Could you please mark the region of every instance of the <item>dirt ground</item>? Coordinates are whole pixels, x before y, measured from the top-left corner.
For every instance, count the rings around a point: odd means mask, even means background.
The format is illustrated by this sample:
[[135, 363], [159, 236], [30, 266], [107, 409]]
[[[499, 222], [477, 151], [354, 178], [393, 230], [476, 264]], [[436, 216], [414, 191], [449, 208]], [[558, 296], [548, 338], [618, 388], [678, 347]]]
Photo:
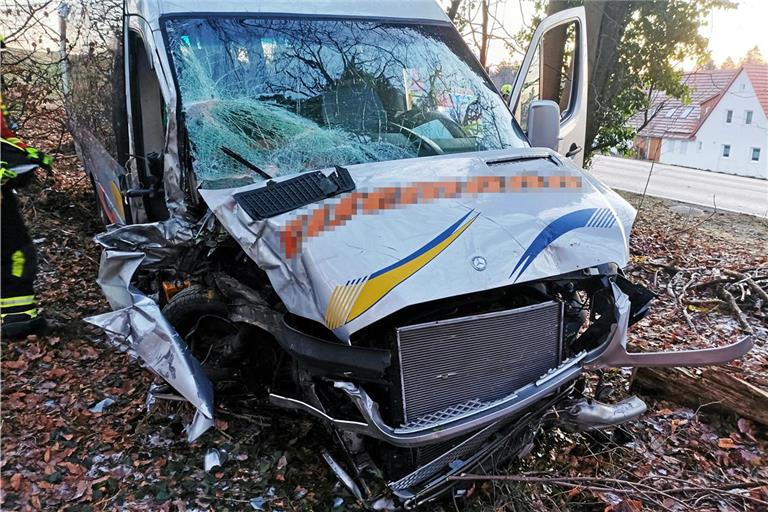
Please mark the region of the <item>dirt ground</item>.
[[[2, 510], [111, 510], [236, 511], [249, 510], [359, 510], [352, 497], [339, 487], [324, 465], [317, 448], [330, 442], [322, 429], [298, 416], [267, 417], [244, 397], [235, 397], [217, 405], [217, 426], [192, 445], [187, 445], [180, 431], [189, 413], [188, 406], [162, 404], [148, 414], [143, 404], [151, 377], [136, 361], [106, 345], [103, 335], [81, 319], [109, 309], [95, 282], [100, 254], [91, 237], [101, 229], [88, 182], [72, 154], [59, 156], [55, 175], [42, 177], [39, 184], [23, 192], [25, 213], [41, 256], [38, 292], [45, 314], [54, 326], [52, 334], [19, 342], [2, 341]], [[552, 481], [478, 483], [466, 501], [440, 503], [433, 510], [570, 510], [579, 511], [708, 510], [717, 511], [768, 510], [768, 442], [764, 428], [741, 417], [712, 413], [707, 405], [692, 409], [645, 395], [650, 410], [642, 419], [607, 435], [577, 435], [554, 430], [541, 437], [529, 457], [498, 472], [536, 479], [544, 475]], [[633, 343], [642, 346], [700, 346], [732, 341], [745, 333], [727, 307], [685, 309], [695, 329], [689, 327], [675, 294], [690, 279], [715, 278], [723, 267], [749, 272], [764, 285], [768, 272], [768, 222], [747, 216], [703, 211], [688, 212], [667, 201], [645, 198], [636, 227], [630, 275], [659, 294], [653, 313], [633, 330]], [[739, 299], [750, 326], [760, 338], [757, 347], [738, 366], [745, 368], [756, 386], [766, 385], [765, 306], [747, 292]], [[207, 472], [203, 470], [203, 456], [213, 447], [222, 454], [222, 465]], [[115, 401], [101, 413], [88, 409], [108, 397]], [[712, 290], [703, 287], [696, 297], [715, 300]], [[642, 198], [627, 194], [627, 198], [638, 207]]]

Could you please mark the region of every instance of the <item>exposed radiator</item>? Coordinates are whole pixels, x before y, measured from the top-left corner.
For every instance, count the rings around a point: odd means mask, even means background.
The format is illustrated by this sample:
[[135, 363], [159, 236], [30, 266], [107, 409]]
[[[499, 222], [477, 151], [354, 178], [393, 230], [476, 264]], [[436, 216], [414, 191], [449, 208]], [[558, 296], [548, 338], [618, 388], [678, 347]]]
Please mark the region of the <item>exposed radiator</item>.
[[562, 305], [554, 301], [515, 309], [402, 327], [397, 330], [405, 423], [410, 423], [417, 418], [434, 414], [459, 405], [493, 401], [505, 397], [525, 385], [538, 379], [549, 369], [557, 366], [560, 361], [562, 333]]

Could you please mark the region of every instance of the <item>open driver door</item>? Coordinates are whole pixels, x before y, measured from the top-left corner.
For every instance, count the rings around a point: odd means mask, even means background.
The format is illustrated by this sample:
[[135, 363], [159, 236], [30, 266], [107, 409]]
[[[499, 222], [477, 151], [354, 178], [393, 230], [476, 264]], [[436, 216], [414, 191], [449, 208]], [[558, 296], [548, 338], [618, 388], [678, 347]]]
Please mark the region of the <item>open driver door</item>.
[[578, 7], [561, 11], [544, 19], [535, 30], [531, 42], [513, 83], [509, 101], [510, 108], [534, 145], [541, 137], [532, 137], [534, 129], [541, 132], [540, 125], [533, 123], [532, 112], [542, 106], [550, 108], [559, 121], [550, 126], [555, 133], [551, 139], [554, 143], [546, 145], [575, 161], [580, 167], [583, 163], [586, 123], [588, 84], [588, 67], [586, 21], [585, 8]]

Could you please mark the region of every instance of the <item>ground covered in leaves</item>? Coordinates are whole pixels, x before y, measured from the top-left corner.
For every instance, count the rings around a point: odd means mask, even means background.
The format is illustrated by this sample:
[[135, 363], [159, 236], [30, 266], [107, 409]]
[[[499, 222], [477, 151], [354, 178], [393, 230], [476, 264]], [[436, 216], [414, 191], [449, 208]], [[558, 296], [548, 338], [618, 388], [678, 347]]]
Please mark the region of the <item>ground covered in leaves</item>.
[[[101, 229], [88, 182], [71, 153], [59, 154], [55, 174], [41, 177], [38, 184], [23, 192], [24, 210], [41, 256], [38, 293], [53, 330], [49, 335], [18, 342], [2, 341], [2, 493], [0, 501], [3, 510], [199, 510], [359, 510], [352, 497], [338, 487], [319, 456], [319, 447], [330, 442], [323, 430], [297, 417], [267, 417], [249, 404], [247, 397], [235, 397], [218, 406], [216, 427], [190, 447], [180, 432], [190, 410], [182, 405], [161, 405], [148, 414], [144, 403], [151, 376], [135, 362], [105, 344], [103, 335], [83, 322], [82, 318], [108, 309], [95, 283], [99, 253], [90, 238]], [[501, 469], [519, 480], [478, 483], [465, 503], [444, 502], [435, 509], [510, 510], [768, 510], [765, 428], [748, 419], [718, 412], [711, 406], [687, 407], [646, 395], [650, 410], [643, 419], [607, 435], [574, 435], [555, 430], [542, 435], [531, 454], [511, 468]], [[746, 281], [725, 274], [725, 269], [747, 274], [764, 289], [768, 278], [768, 225], [765, 220], [731, 214], [692, 211], [646, 197], [636, 226], [630, 275], [659, 294], [652, 316], [639, 324], [632, 339], [636, 345], [654, 349], [727, 343], [751, 330], [758, 338], [757, 347], [738, 366], [752, 384], [768, 389], [766, 378], [765, 305]], [[217, 449], [222, 463], [205, 472], [203, 457], [210, 449]], [[723, 288], [734, 298], [742, 313], [733, 312]], [[606, 376], [621, 383], [621, 371]], [[626, 393], [626, 386], [618, 384], [617, 394]], [[628, 196], [637, 207], [641, 198]]]

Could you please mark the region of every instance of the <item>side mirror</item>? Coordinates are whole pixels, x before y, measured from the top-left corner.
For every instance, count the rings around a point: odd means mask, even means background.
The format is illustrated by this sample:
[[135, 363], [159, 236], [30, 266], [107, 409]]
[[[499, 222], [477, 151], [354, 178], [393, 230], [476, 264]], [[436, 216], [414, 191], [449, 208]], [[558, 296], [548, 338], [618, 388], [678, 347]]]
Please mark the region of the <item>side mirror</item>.
[[560, 119], [560, 110], [558, 104], [550, 100], [535, 100], [530, 103], [529, 107], [527, 123], [529, 141], [533, 147], [546, 147], [556, 151], [558, 150], [559, 141]]

